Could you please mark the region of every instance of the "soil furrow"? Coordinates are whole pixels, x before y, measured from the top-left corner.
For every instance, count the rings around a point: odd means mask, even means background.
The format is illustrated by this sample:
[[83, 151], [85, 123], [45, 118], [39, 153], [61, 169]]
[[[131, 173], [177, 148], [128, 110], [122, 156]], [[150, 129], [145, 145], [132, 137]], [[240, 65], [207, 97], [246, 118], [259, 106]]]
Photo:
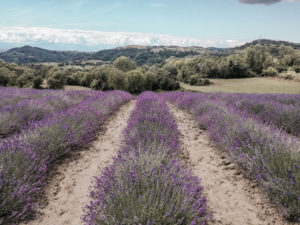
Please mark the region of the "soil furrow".
[[97, 138], [92, 144], [90, 148], [84, 149], [73, 153], [57, 167], [56, 174], [52, 177], [47, 189], [46, 194], [48, 204], [44, 208], [40, 210], [36, 219], [28, 222], [29, 225], [70, 225], [77, 225], [81, 224], [81, 216], [83, 213], [82, 209], [89, 201], [88, 195], [90, 192], [90, 187], [94, 179], [94, 176], [98, 176], [101, 170], [111, 163], [114, 157], [117, 153], [120, 147], [122, 140], [122, 130], [126, 127], [131, 111], [134, 109], [135, 101], [131, 101], [123, 106], [109, 118], [105, 121]]
[[270, 204], [267, 198], [261, 190], [256, 184], [245, 177], [237, 165], [226, 158], [225, 154], [216, 149], [210, 141], [207, 132], [200, 129], [191, 114], [174, 106], [169, 104], [170, 109], [176, 119], [179, 131], [181, 134], [180, 140], [183, 151], [183, 160], [190, 165], [194, 174], [199, 177], [204, 188], [204, 192], [208, 202], [208, 206], [213, 214], [213, 218], [210, 224], [235, 225], [279, 225], [288, 224], [278, 213], [274, 206]]

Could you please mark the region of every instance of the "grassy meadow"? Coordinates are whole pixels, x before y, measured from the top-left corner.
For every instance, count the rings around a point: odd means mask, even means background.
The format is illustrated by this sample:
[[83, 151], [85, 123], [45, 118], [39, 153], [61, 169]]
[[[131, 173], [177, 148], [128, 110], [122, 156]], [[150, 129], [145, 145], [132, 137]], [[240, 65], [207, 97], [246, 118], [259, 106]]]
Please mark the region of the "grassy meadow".
[[260, 77], [258, 78], [253, 78], [231, 79], [209, 79], [214, 83], [209, 86], [192, 86], [188, 84], [181, 82], [180, 85], [184, 90], [204, 92], [221, 92], [242, 93], [261, 93], [261, 94], [265, 93], [284, 94], [282, 93], [291, 94], [300, 94], [300, 82], [293, 81], [280, 79], [268, 78]]

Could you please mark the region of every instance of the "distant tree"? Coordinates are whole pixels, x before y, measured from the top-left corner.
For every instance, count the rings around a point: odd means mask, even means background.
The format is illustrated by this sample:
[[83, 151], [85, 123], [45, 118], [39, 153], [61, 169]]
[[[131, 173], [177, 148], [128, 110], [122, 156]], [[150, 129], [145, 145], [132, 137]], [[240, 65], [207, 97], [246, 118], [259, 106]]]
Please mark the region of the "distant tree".
[[65, 85], [66, 77], [65, 72], [61, 70], [57, 70], [53, 69], [48, 73], [47, 78], [47, 83], [49, 88], [52, 89], [63, 89], [64, 85]]
[[34, 72], [33, 70], [26, 68], [28, 69], [25, 69], [21, 76], [20, 75], [17, 79], [17, 86], [20, 87], [31, 87], [33, 86], [33, 82], [34, 76], [35, 78]]
[[190, 81], [190, 85], [194, 85], [203, 86], [210, 85], [211, 83], [208, 79], [204, 79], [201, 77], [197, 75], [193, 75], [195, 76], [191, 76]]
[[78, 71], [74, 73], [71, 73], [71, 74], [67, 76], [66, 80], [66, 84], [71, 85], [80, 85], [81, 83], [81, 81], [84, 76], [86, 72]]
[[126, 74], [122, 71], [116, 68], [111, 67], [106, 69], [107, 79], [109, 89], [118, 90], [126, 90], [127, 86], [127, 83]]
[[42, 86], [43, 81], [42, 77], [38, 77], [40, 76], [36, 77], [33, 79], [33, 86], [32, 87], [36, 89], [41, 89], [41, 84]]
[[97, 80], [95, 79], [91, 82], [90, 87], [91, 88], [94, 90], [104, 90], [102, 88], [102, 84], [100, 80]]
[[109, 69], [107, 66], [102, 66], [98, 68], [94, 70], [93, 69], [94, 79], [92, 82], [90, 87], [93, 89], [98, 90], [102, 90], [104, 91], [109, 89], [108, 77]]
[[146, 90], [146, 80], [144, 75], [142, 71], [138, 69], [130, 71], [129, 70], [126, 74], [128, 84], [127, 89], [130, 93], [139, 93], [145, 90]]
[[89, 87], [91, 83], [94, 79], [94, 73], [93, 75], [92, 71], [88, 71], [90, 72], [83, 73], [81, 78], [80, 80], [80, 84], [83, 86]]
[[7, 86], [7, 85], [9, 81], [8, 75], [10, 72], [7, 68], [3, 67], [4, 68], [0, 68], [0, 85], [3, 86]]
[[175, 81], [176, 80], [170, 78], [170, 73], [166, 70], [162, 68], [157, 71], [157, 77], [159, 89], [164, 90], [176, 90], [180, 88], [179, 83]]
[[273, 77], [278, 75], [278, 71], [274, 68], [273, 67], [269, 67], [265, 69], [263, 69], [262, 74], [262, 76], [269, 76]]
[[113, 62], [113, 65], [120, 70], [125, 72], [136, 69], [137, 67], [135, 61], [134, 61], [130, 58], [128, 57], [122, 56], [118, 58]]
[[158, 76], [154, 73], [149, 71], [145, 73], [145, 90], [150, 90], [154, 91], [159, 89], [159, 85], [157, 77]]

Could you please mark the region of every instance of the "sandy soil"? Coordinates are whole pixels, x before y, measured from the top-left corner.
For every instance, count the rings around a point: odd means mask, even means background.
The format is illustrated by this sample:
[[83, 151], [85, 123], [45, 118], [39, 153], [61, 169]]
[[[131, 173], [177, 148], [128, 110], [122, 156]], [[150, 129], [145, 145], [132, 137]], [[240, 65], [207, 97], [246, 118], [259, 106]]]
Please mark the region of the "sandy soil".
[[126, 126], [131, 112], [136, 102], [132, 101], [129, 103], [124, 105], [112, 116], [104, 123], [103, 128], [99, 135], [90, 148], [75, 152], [58, 166], [56, 175], [52, 178], [46, 191], [46, 195], [48, 200], [48, 204], [44, 208], [40, 210], [39, 214], [36, 219], [29, 222], [26, 224], [33, 225], [77, 225], [82, 223], [80, 218], [83, 213], [82, 209], [88, 201], [88, 195], [90, 191], [90, 187], [94, 179], [94, 176], [98, 176], [100, 174], [100, 170], [109, 165], [119, 149], [121, 143], [122, 131]]
[[176, 119], [181, 136], [180, 140], [182, 145], [183, 152], [182, 159], [190, 165], [194, 174], [202, 179], [201, 184], [203, 185], [205, 194], [207, 198], [208, 205], [213, 215], [213, 219], [209, 224], [236, 225], [279, 225], [288, 224], [278, 213], [273, 205], [271, 205], [266, 197], [255, 183], [245, 178], [238, 166], [228, 160], [224, 154], [217, 150], [209, 140], [207, 133], [199, 128], [193, 118], [192, 115], [172, 105], [169, 105], [171, 111]]

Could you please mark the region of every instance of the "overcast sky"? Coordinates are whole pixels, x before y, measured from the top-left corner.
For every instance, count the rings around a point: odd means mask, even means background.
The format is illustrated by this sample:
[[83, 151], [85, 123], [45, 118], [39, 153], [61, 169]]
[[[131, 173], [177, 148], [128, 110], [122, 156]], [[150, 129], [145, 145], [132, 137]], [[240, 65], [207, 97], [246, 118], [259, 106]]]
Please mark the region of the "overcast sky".
[[247, 41], [262, 38], [300, 42], [300, 1], [294, 0], [181, 0], [82, 0], [0, 0], [0, 48], [8, 48], [27, 44], [52, 49], [88, 50], [95, 50], [132, 44], [149, 45], [177, 45], [186, 46], [195, 45], [202, 46], [229, 47], [242, 44]]

